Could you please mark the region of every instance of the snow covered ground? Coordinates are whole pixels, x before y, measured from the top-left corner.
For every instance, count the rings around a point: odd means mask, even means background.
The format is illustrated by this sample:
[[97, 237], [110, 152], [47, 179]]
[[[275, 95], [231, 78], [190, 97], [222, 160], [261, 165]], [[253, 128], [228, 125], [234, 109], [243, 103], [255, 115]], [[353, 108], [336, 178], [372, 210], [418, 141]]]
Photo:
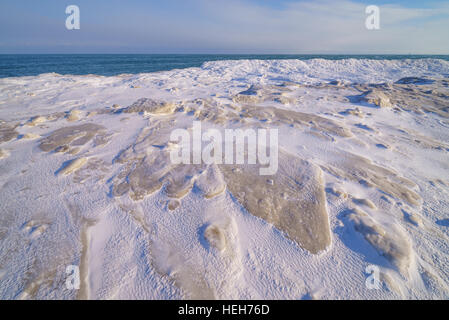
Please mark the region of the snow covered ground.
[[[449, 299], [449, 62], [435, 59], [411, 60], [314, 60], [288, 60], [263, 61], [251, 60], [207, 62], [202, 67], [145, 74], [106, 77], [93, 75], [80, 76], [45, 74], [37, 76], [0, 79], [0, 299], [169, 299], [196, 298], [221, 299]], [[279, 132], [279, 171], [271, 176], [260, 176], [253, 165], [174, 165], [169, 161], [170, 133], [177, 128], [190, 129], [195, 119], [208, 128], [277, 128]], [[66, 285], [68, 265], [79, 267], [80, 287], [77, 291]], [[368, 284], [375, 276], [381, 285], [374, 289]]]

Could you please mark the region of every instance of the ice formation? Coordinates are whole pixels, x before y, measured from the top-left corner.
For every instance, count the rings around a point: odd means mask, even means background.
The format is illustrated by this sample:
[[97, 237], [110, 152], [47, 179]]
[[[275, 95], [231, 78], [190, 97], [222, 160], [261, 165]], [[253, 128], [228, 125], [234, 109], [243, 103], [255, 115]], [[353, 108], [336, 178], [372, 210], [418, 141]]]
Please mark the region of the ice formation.
[[[146, 74], [107, 77], [46, 74], [33, 77], [0, 79], [0, 298], [5, 299], [32, 299], [47, 298], [80, 299], [143, 298], [158, 299], [197, 298], [217, 299], [258, 298], [266, 299], [337, 298], [449, 298], [448, 251], [449, 161], [449, 62], [437, 59], [405, 60], [313, 60], [252, 60], [207, 62], [202, 67]], [[204, 129], [279, 129], [278, 171], [270, 176], [259, 175], [260, 164], [175, 164], [170, 161], [170, 152], [182, 147], [169, 139], [173, 129], [184, 129], [191, 133], [193, 121], [200, 121]], [[365, 284], [367, 266], [379, 267], [382, 287], [378, 290], [369, 290]], [[67, 266], [79, 267], [80, 290], [70, 290], [66, 288]]]

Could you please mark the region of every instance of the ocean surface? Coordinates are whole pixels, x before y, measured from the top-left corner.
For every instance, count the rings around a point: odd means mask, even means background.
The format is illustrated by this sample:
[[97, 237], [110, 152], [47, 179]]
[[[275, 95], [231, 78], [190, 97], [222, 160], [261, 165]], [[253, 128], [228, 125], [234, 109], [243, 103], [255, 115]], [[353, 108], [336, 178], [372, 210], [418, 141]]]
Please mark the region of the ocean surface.
[[264, 60], [287, 59], [294, 59], [307, 60], [317, 58], [336, 60], [352, 58], [359, 59], [391, 60], [398, 59], [414, 59], [431, 58], [449, 61], [449, 55], [228, 55], [194, 54], [185, 55], [173, 54], [59, 54], [2, 54], [0, 58], [0, 78], [38, 75], [44, 73], [72, 74], [77, 75], [92, 74], [108, 76], [122, 74], [132, 74], [153, 72], [194, 67], [199, 67], [206, 61], [255, 59]]

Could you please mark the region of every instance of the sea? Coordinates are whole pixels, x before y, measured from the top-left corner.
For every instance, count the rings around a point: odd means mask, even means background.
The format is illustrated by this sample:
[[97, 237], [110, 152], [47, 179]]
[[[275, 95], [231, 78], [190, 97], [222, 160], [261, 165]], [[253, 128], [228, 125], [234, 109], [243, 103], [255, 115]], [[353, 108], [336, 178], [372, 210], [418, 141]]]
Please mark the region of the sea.
[[406, 59], [423, 59], [427, 58], [449, 60], [449, 55], [314, 55], [310, 54], [306, 55], [264, 55], [208, 54], [0, 54], [0, 78], [10, 77], [31, 76], [47, 73], [82, 75], [91, 74], [109, 76], [113, 75], [145, 73], [195, 67], [200, 67], [205, 62], [223, 60], [239, 60], [254, 59], [263, 60], [296, 59], [305, 60], [318, 58], [331, 60], [350, 59], [370, 59], [383, 60]]

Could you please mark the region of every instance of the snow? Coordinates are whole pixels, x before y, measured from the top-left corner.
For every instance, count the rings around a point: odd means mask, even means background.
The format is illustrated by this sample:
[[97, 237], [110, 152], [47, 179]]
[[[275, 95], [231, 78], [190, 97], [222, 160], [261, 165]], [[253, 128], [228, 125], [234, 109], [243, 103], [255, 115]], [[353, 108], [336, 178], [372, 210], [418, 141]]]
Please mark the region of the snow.
[[[0, 298], [5, 299], [129, 299], [171, 299], [194, 298], [237, 299], [348, 299], [449, 298], [449, 230], [446, 222], [449, 212], [449, 62], [435, 59], [405, 60], [372, 60], [356, 59], [336, 60], [313, 59], [309, 60], [247, 60], [206, 62], [202, 67], [145, 74], [112, 76], [43, 74], [38, 76], [0, 79]], [[175, 147], [168, 139], [176, 128], [191, 130], [193, 121], [202, 122], [203, 129], [274, 128], [279, 130], [279, 171], [273, 176], [260, 176], [251, 165], [172, 165], [168, 153]], [[66, 269], [70, 265], [80, 266], [81, 288], [74, 291], [65, 287]], [[365, 284], [370, 264], [380, 269], [381, 289], [369, 289]]]

